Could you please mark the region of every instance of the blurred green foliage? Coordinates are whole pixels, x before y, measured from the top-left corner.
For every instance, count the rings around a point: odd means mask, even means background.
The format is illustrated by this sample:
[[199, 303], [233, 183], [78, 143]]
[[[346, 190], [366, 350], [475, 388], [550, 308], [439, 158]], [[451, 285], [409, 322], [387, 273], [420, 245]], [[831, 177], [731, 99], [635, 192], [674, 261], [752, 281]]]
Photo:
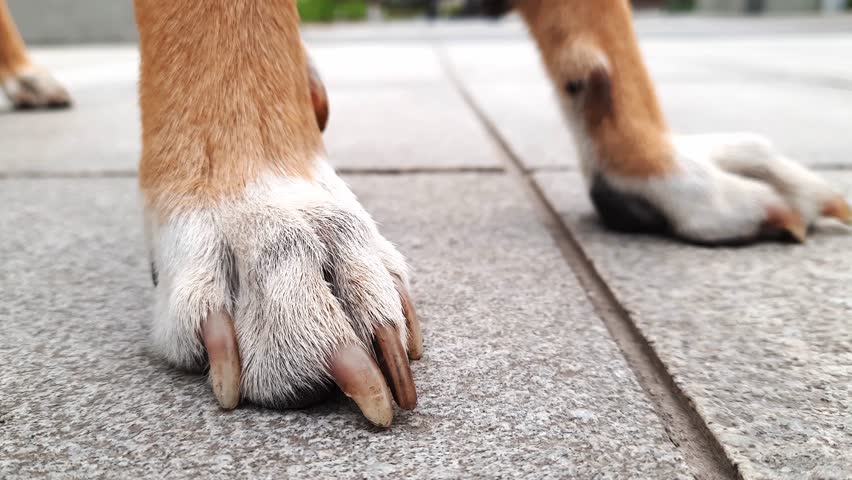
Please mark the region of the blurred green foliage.
[[336, 20], [360, 20], [366, 18], [367, 12], [367, 5], [366, 0], [298, 0], [298, 7], [301, 19], [306, 22], [330, 22]]
[[665, 0], [665, 9], [671, 11], [686, 11], [693, 10], [695, 6], [695, 0]]

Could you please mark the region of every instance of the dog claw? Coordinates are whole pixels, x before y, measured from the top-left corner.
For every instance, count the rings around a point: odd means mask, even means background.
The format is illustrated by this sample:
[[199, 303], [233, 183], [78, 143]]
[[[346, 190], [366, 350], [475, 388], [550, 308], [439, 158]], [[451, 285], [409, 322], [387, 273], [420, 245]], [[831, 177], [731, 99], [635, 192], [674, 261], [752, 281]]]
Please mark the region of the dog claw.
[[393, 409], [391, 398], [391, 394], [380, 369], [370, 355], [361, 346], [349, 345], [340, 350], [333, 358], [331, 364], [331, 375], [336, 383], [346, 396], [350, 397], [356, 404], [367, 419], [376, 426], [387, 427], [391, 425], [393, 417]]
[[794, 238], [798, 243], [806, 243], [808, 226], [803, 222], [801, 215], [794, 211], [785, 209], [774, 209], [769, 212], [767, 224], [782, 231], [786, 232]]
[[381, 325], [375, 329], [375, 342], [379, 364], [389, 382], [395, 401], [402, 409], [411, 410], [416, 407], [417, 400], [416, 389], [407, 355], [402, 345], [397, 329], [391, 326]]
[[403, 313], [406, 319], [408, 334], [407, 342], [408, 356], [411, 360], [421, 360], [423, 353], [423, 340], [420, 323], [413, 302], [406, 286], [401, 277], [394, 275], [395, 286], [401, 298]]
[[202, 325], [202, 334], [203, 342], [208, 354], [210, 369], [210, 379], [214, 393], [222, 409], [230, 410], [236, 408], [240, 399], [240, 381], [241, 369], [239, 353], [232, 318], [228, 313], [222, 310], [217, 312], [209, 312], [206, 320]]
[[825, 216], [835, 218], [848, 225], [852, 225], [852, 208], [844, 198], [840, 197], [836, 197], [825, 204], [821, 213]]
[[785, 231], [789, 233], [798, 243], [806, 243], [807, 239], [807, 228], [804, 224], [798, 223], [800, 224], [790, 225], [785, 228]]

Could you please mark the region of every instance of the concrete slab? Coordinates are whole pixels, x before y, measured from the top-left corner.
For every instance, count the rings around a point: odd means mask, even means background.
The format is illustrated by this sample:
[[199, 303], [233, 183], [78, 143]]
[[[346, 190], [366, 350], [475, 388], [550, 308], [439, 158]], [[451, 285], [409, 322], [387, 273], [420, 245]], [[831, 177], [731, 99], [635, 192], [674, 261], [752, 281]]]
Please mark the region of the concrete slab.
[[8, 4], [14, 18], [22, 34], [27, 41], [41, 44], [50, 43], [109, 42], [137, 41], [137, 34], [133, 6], [133, 2], [108, 0], [76, 0], [72, 2], [64, 0], [42, 0], [36, 3], [26, 0], [9, 0]]
[[[586, 253], [661, 358], [677, 384], [694, 402], [697, 409], [746, 479], [847, 479], [852, 471], [852, 391], [852, 329], [848, 328], [852, 309], [852, 259], [846, 254], [852, 247], [852, 230], [829, 221], [803, 246], [770, 244], [741, 248], [699, 248], [652, 237], [618, 235], [604, 231], [596, 219], [578, 174], [571, 172], [538, 174], [537, 180], [579, 240]], [[833, 173], [829, 175], [852, 199], [852, 173]]]
[[19, 174], [135, 172], [140, 157], [141, 145], [140, 115], [137, 103], [136, 80], [110, 82], [107, 86], [91, 85], [77, 87], [74, 83], [69, 84], [75, 102], [72, 109], [59, 111], [16, 112], [0, 109], [0, 174]]
[[[500, 168], [496, 147], [440, 69], [431, 46], [382, 47], [361, 45], [347, 47], [321, 46], [315, 50], [318, 64], [329, 83], [331, 117], [326, 137], [326, 144], [332, 163], [343, 169]], [[137, 98], [138, 52], [132, 47], [66, 49], [35, 49], [34, 58], [53, 72], [71, 90], [75, 103], [72, 110], [26, 113], [11, 112], [8, 105], [0, 108], [0, 173], [55, 173], [132, 172], [136, 170], [141, 148]], [[355, 68], [354, 63], [346, 63], [345, 58], [364, 60], [369, 70]]]
[[[672, 129], [680, 133], [698, 133], [747, 131], [760, 133], [772, 139], [781, 150], [804, 164], [814, 167], [852, 167], [852, 159], [847, 153], [852, 150], [852, 138], [836, 134], [852, 123], [852, 91], [816, 87], [810, 88], [788, 83], [708, 83], [659, 83], [658, 92]], [[551, 86], [545, 83], [527, 84], [508, 84], [481, 83], [467, 85], [477, 102], [527, 167], [532, 169], [556, 167], [577, 168], [577, 155], [572, 138], [562, 119]]]
[[330, 118], [325, 137], [326, 146], [332, 163], [337, 167], [351, 169], [397, 169], [401, 170], [447, 168], [501, 168], [497, 147], [457, 92], [447, 83], [430, 86], [409, 85], [401, 87], [388, 86], [360, 89], [337, 89], [329, 92]]
[[[821, 82], [812, 83], [796, 77], [777, 77], [742, 70], [725, 57], [721, 65], [699, 55], [714, 48], [705, 44], [693, 55], [687, 54], [687, 47], [667, 48], [673, 45], [654, 43], [648, 46], [646, 58], [657, 82], [657, 90], [672, 130], [683, 133], [750, 131], [763, 134], [774, 140], [778, 147], [804, 164], [817, 167], [852, 166], [852, 137], [836, 134], [852, 125], [852, 89], [832, 88]], [[576, 154], [570, 134], [564, 126], [551, 86], [542, 71], [532, 46], [491, 45], [462, 45], [449, 48], [449, 58], [473, 97], [528, 168], [577, 167]], [[852, 76], [846, 77], [852, 86]]]
[[387, 85], [414, 84], [439, 84], [447, 81], [431, 43], [423, 43], [358, 42], [360, 43], [308, 41], [307, 47], [319, 70], [327, 87], [333, 91], [339, 87], [375, 87]]
[[792, 35], [761, 35], [747, 38], [722, 36], [702, 41], [678, 42], [652, 40], [647, 43], [660, 47], [656, 50], [673, 55], [686, 56], [709, 65], [726, 66], [735, 70], [755, 73], [786, 76], [800, 79], [804, 82], [820, 81], [845, 84], [847, 90], [852, 84], [852, 64], [837, 60], [846, 57], [852, 46], [852, 17], [846, 16], [847, 28], [845, 33], [798, 34]]
[[[560, 167], [576, 168], [578, 164], [576, 149], [556, 104], [554, 92], [532, 40], [528, 39], [522, 42], [503, 42], [483, 41], [451, 44], [443, 50], [457, 73], [483, 110], [529, 169]], [[656, 82], [686, 82], [711, 78], [719, 80], [718, 68], [702, 62], [700, 56], [690, 55], [685, 47], [675, 47], [671, 41], [645, 41], [645, 58]], [[724, 78], [741, 79], [742, 75], [731, 72]], [[688, 110], [689, 100], [679, 99], [677, 105], [685, 104]]]
[[348, 401], [339, 399], [306, 411], [277, 412], [245, 406], [229, 414], [218, 410], [203, 377], [174, 371], [148, 354], [146, 330], [151, 292], [133, 179], [53, 179], [0, 181], [0, 223], [5, 231], [0, 253], [3, 260], [0, 351], [0, 426], [0, 477], [8, 479], [50, 476], [209, 478], [259, 477], [372, 478], [450, 478], [469, 477], [542, 478], [691, 478], [687, 468], [550, 238], [512, 181], [501, 175], [428, 175], [410, 176], [355, 176], [347, 179], [415, 267], [414, 292], [423, 321], [428, 353], [413, 369], [421, 392], [418, 410], [399, 415], [392, 430], [381, 432], [367, 427]]
[[763, 81], [752, 83], [736, 82], [659, 84], [659, 95], [672, 127], [676, 132], [686, 133], [750, 131], [766, 135], [784, 152], [804, 164], [816, 167], [852, 167], [852, 137], [838, 133], [848, 131], [852, 121], [852, 90], [835, 89], [816, 86], [807, 86], [797, 83]]
[[566, 125], [558, 106], [555, 92], [548, 82], [543, 82], [521, 84], [511, 83], [484, 82], [467, 85], [479, 108], [483, 110], [488, 118], [497, 128], [500, 134], [522, 161], [525, 167], [531, 169], [554, 168], [579, 168], [579, 158], [572, 135]]
[[48, 68], [70, 91], [74, 99], [74, 107], [70, 110], [35, 112], [12, 112], [4, 96], [0, 96], [0, 174], [17, 173], [57, 173], [128, 172], [135, 171], [140, 151], [139, 109], [137, 104], [138, 54], [135, 47], [96, 47], [46, 48], [32, 49], [31, 54], [35, 62]]
[[325, 138], [330, 159], [336, 167], [350, 169], [374, 169], [497, 168], [501, 166], [496, 147], [450, 83], [431, 44], [417, 42], [398, 44], [387, 42], [309, 42], [309, 49], [328, 87], [331, 115]]
[[[539, 53], [532, 38], [527, 35], [518, 40], [507, 40], [498, 42], [485, 40], [458, 42], [447, 42], [442, 50], [466, 80], [479, 82], [509, 82], [516, 83], [547, 81], [547, 74], [543, 67]], [[716, 41], [694, 42], [687, 43], [669, 40], [643, 39], [641, 43], [645, 60], [655, 81], [674, 81], [709, 79], [719, 79], [720, 74], [727, 78], [739, 78], [737, 71], [721, 72], [716, 64], [707, 62], [703, 54], [714, 46]], [[700, 50], [692, 49], [693, 45], [710, 45]]]

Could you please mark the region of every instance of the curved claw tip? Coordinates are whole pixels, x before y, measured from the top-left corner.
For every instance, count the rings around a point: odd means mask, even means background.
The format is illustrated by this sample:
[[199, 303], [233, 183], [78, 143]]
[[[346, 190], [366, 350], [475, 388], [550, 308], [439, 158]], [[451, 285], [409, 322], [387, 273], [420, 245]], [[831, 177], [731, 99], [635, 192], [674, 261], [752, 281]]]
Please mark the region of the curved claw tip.
[[236, 408], [239, 403], [240, 397], [239, 391], [241, 370], [238, 346], [231, 316], [225, 311], [209, 312], [206, 320], [202, 325], [202, 339], [208, 354], [210, 369], [210, 379], [213, 390], [218, 402], [223, 409], [230, 410]]
[[804, 222], [800, 214], [792, 210], [784, 209], [774, 209], [769, 211], [767, 220], [767, 224], [786, 232], [790, 234], [794, 239], [800, 243], [806, 243], [808, 227]]
[[852, 208], [846, 200], [842, 197], [836, 197], [825, 204], [821, 213], [823, 216], [835, 218], [846, 224], [852, 225]]
[[393, 416], [393, 407], [391, 401], [391, 394], [379, 368], [371, 356], [360, 346], [350, 345], [341, 349], [334, 357], [331, 363], [331, 376], [344, 394], [351, 398], [370, 422], [379, 427], [388, 427], [392, 424]]
[[375, 342], [379, 364], [389, 382], [396, 403], [404, 410], [413, 410], [417, 403], [417, 395], [412, 373], [406, 353], [403, 348], [398, 330], [394, 327], [386, 325], [381, 325], [375, 328]]
[[806, 243], [807, 239], [807, 228], [804, 224], [798, 223], [800, 224], [790, 225], [785, 228], [785, 229], [797, 242], [802, 243]]
[[394, 275], [394, 280], [396, 288], [400, 296], [403, 312], [406, 319], [406, 323], [408, 334], [407, 343], [408, 357], [412, 360], [421, 360], [424, 350], [422, 333], [419, 319], [416, 312], [413, 302], [403, 279], [399, 275]]

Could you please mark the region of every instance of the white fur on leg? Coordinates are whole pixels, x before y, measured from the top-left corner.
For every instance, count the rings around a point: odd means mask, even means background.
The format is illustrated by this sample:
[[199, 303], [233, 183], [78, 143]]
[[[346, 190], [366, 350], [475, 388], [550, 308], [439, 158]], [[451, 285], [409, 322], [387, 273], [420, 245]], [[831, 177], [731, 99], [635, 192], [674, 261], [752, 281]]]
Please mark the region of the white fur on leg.
[[676, 166], [674, 171], [664, 176], [645, 178], [636, 178], [606, 175], [606, 179], [619, 191], [635, 195], [647, 200], [665, 215], [676, 234], [684, 238], [701, 242], [722, 242], [737, 239], [753, 238], [758, 236], [772, 211], [782, 211], [788, 209], [784, 199], [767, 184], [724, 171], [711, 161], [709, 150], [691, 149], [682, 150], [675, 140]]
[[243, 196], [209, 208], [180, 213], [162, 226], [149, 222], [152, 254], [159, 274], [154, 340], [160, 352], [175, 365], [195, 366], [205, 358], [198, 334], [201, 322], [209, 309], [226, 308], [234, 319], [242, 364], [242, 395], [260, 404], [278, 407], [299, 406], [329, 383], [328, 362], [335, 351], [347, 343], [358, 343], [369, 349], [375, 327], [380, 323], [396, 325], [405, 346], [407, 333], [400, 300], [391, 272], [405, 277], [404, 260], [382, 236], [355, 197], [327, 164], [320, 161], [315, 181], [269, 176], [247, 188]]
[[231, 309], [229, 282], [228, 254], [224, 235], [213, 213], [206, 210], [178, 215], [165, 225], [153, 226], [148, 214], [149, 247], [152, 252], [152, 260], [158, 280], [152, 329], [153, 343], [158, 352], [170, 362], [182, 368], [199, 369], [205, 364], [206, 355], [200, 342], [201, 325], [209, 310]]
[[[620, 176], [603, 170], [603, 166], [618, 160], [601, 158], [597, 146], [586, 130], [582, 111], [584, 99], [583, 93], [572, 99], [557, 89], [563, 113], [575, 139], [581, 159], [582, 171], [590, 187], [599, 210], [603, 204], [612, 211], [600, 212], [613, 226], [619, 217], [631, 217], [620, 223], [635, 228], [637, 223], [653, 223], [656, 229], [661, 216], [676, 235], [701, 243], [714, 243], [757, 239], [768, 222], [804, 239], [806, 226], [822, 214], [833, 214], [845, 221], [850, 222], [847, 205], [829, 185], [816, 174], [782, 156], [762, 137], [750, 134], [675, 136], [670, 138], [673, 170], [665, 175], [646, 177], [632, 177]], [[604, 187], [596, 191], [595, 187], [603, 183]], [[633, 201], [639, 206], [625, 204]]]
[[814, 172], [786, 157], [777, 150], [768, 139], [757, 134], [747, 133], [725, 133], [720, 134], [686, 135], [677, 137], [677, 143], [681, 152], [705, 152], [714, 163], [727, 172], [757, 180], [772, 186], [790, 205], [796, 209], [808, 224], [819, 217], [825, 204], [840, 195], [825, 180]]

